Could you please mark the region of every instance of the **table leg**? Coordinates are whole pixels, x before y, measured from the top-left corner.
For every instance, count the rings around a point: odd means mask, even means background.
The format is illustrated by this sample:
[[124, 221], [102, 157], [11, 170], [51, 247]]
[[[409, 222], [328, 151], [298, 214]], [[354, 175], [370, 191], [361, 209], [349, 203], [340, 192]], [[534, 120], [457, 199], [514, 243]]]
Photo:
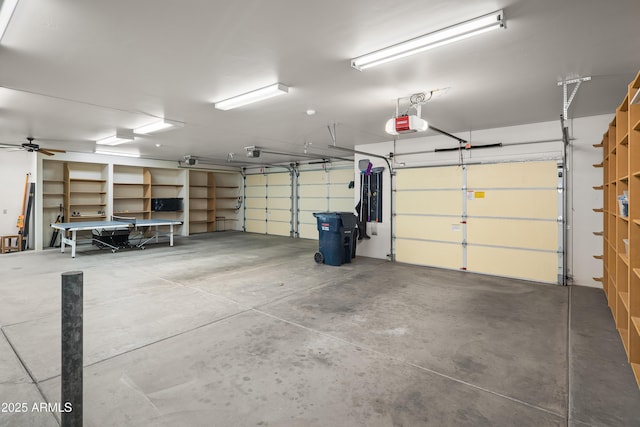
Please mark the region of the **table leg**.
[[75, 258], [76, 246], [76, 230], [73, 230], [72, 233], [71, 249], [72, 251], [71, 256], [72, 254], [72, 258]]

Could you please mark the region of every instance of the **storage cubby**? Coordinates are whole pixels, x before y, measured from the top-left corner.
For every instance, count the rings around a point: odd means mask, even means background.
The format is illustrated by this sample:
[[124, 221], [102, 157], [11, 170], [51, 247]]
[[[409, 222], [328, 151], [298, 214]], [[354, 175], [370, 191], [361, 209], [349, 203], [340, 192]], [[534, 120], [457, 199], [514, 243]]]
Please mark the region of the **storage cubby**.
[[216, 186], [215, 173], [211, 172], [191, 170], [189, 174], [189, 233], [194, 234], [215, 231], [216, 227]]
[[[602, 143], [597, 145], [603, 147], [603, 186], [603, 253], [601, 257], [603, 265], [602, 285], [617, 328], [638, 384], [640, 384], [640, 205], [638, 201], [640, 197], [640, 109], [638, 93], [640, 86], [640, 72], [629, 86], [627, 95], [617, 109], [614, 117], [603, 137]], [[627, 194], [628, 210], [624, 210], [619, 197]]]
[[151, 212], [151, 176], [148, 168], [114, 165], [113, 193], [113, 215], [118, 216], [139, 218], [142, 219], [149, 219]]

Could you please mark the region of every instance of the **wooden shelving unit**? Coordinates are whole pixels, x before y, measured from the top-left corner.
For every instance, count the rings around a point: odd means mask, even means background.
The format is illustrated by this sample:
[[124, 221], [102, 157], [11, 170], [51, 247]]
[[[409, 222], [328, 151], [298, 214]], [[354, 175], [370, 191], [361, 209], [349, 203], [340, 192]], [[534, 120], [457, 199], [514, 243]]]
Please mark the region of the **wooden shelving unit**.
[[[593, 189], [603, 190], [604, 209], [593, 209], [603, 213], [603, 252], [602, 256], [603, 268], [602, 285], [630, 363], [638, 384], [640, 384], [640, 202], [640, 124], [640, 107], [638, 93], [640, 86], [640, 72], [629, 86], [627, 95], [617, 109], [615, 116], [604, 135], [601, 144], [593, 145], [603, 147], [603, 162], [593, 167], [603, 167], [603, 185]], [[618, 196], [628, 193], [628, 216], [624, 216], [619, 206]]]
[[198, 171], [192, 170], [189, 174], [189, 233], [194, 234], [208, 232], [216, 231], [216, 177], [214, 172]]
[[114, 177], [112, 199], [113, 197], [113, 216], [132, 217], [142, 219], [149, 219], [151, 216], [151, 193], [150, 188], [151, 180], [151, 176], [148, 168], [128, 166], [114, 165]]
[[[183, 203], [185, 196], [185, 170], [179, 170], [159, 168], [147, 168], [149, 174], [148, 183], [148, 188], [147, 192], [150, 196], [148, 204], [151, 218], [168, 219], [182, 221], [184, 220], [184, 213], [183, 209], [173, 210], [154, 210], [153, 199], [165, 198], [178, 199]], [[178, 232], [182, 227], [177, 227]]]
[[76, 163], [65, 163], [64, 168], [64, 185], [65, 191], [64, 202], [65, 222], [99, 220], [106, 219], [107, 194], [105, 173], [105, 166], [100, 164]]

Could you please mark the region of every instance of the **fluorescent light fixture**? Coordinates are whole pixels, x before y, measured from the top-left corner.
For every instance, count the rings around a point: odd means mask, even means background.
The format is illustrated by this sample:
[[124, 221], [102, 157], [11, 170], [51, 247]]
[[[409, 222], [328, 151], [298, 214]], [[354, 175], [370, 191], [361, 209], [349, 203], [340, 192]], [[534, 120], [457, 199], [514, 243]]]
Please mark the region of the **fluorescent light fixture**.
[[418, 53], [422, 52], [492, 30], [500, 28], [506, 28], [503, 10], [500, 10], [495, 12], [418, 37], [407, 41], [390, 46], [368, 54], [355, 58], [351, 60], [351, 66], [359, 71]]
[[1, 2], [0, 11], [0, 41], [1, 41], [7, 28], [16, 7], [19, 0], [5, 0]]
[[214, 108], [221, 110], [228, 110], [246, 105], [288, 93], [289, 88], [281, 83], [277, 83], [272, 85], [246, 93], [221, 101], [214, 103]]
[[115, 135], [110, 136], [96, 141], [96, 144], [114, 146], [133, 141], [134, 139], [133, 130], [129, 129], [118, 129]]
[[174, 127], [183, 127], [184, 125], [183, 123], [169, 120], [167, 119], [163, 119], [156, 121], [140, 127], [134, 129], [133, 132], [137, 134], [148, 134], [168, 129]]
[[106, 151], [104, 150], [97, 149], [93, 152], [95, 152], [95, 154], [107, 155], [116, 156], [121, 156], [126, 157], [139, 158], [140, 154], [137, 153], [119, 152]]

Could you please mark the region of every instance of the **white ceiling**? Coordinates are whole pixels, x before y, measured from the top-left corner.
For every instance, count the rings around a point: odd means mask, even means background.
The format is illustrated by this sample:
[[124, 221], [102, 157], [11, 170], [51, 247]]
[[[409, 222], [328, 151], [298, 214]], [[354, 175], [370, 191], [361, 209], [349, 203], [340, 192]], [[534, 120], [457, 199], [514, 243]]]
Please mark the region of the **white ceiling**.
[[[303, 153], [305, 141], [313, 143], [309, 152], [323, 156], [332, 140], [326, 125], [336, 123], [338, 145], [345, 146], [389, 140], [383, 125], [394, 113], [396, 98], [431, 89], [449, 88], [424, 106], [423, 115], [430, 123], [451, 133], [559, 119], [562, 108], [562, 90], [555, 84], [566, 77], [591, 76], [593, 80], [582, 85], [570, 111], [570, 118], [612, 113], [626, 92], [626, 86], [640, 68], [640, 38], [636, 32], [640, 21], [640, 1], [556, 0], [326, 0], [322, 1], [248, 0], [226, 1], [200, 0], [169, 1], [147, 0], [21, 0], [0, 46], [0, 143], [21, 143], [27, 135], [37, 138], [42, 146], [85, 152], [95, 150], [95, 140], [114, 134], [117, 128], [132, 128], [151, 122], [155, 116], [185, 122], [185, 127], [143, 138], [111, 149], [140, 152], [144, 157], [177, 160], [188, 154], [224, 160], [231, 151], [244, 158], [244, 146], [255, 145], [267, 150]], [[503, 8], [508, 27], [358, 73], [349, 66], [350, 58], [475, 17]], [[289, 94], [236, 110], [218, 111], [212, 103], [277, 81], [291, 87]], [[301, 160], [297, 157], [265, 155], [264, 162]], [[304, 114], [309, 107], [318, 111], [314, 117]]]

